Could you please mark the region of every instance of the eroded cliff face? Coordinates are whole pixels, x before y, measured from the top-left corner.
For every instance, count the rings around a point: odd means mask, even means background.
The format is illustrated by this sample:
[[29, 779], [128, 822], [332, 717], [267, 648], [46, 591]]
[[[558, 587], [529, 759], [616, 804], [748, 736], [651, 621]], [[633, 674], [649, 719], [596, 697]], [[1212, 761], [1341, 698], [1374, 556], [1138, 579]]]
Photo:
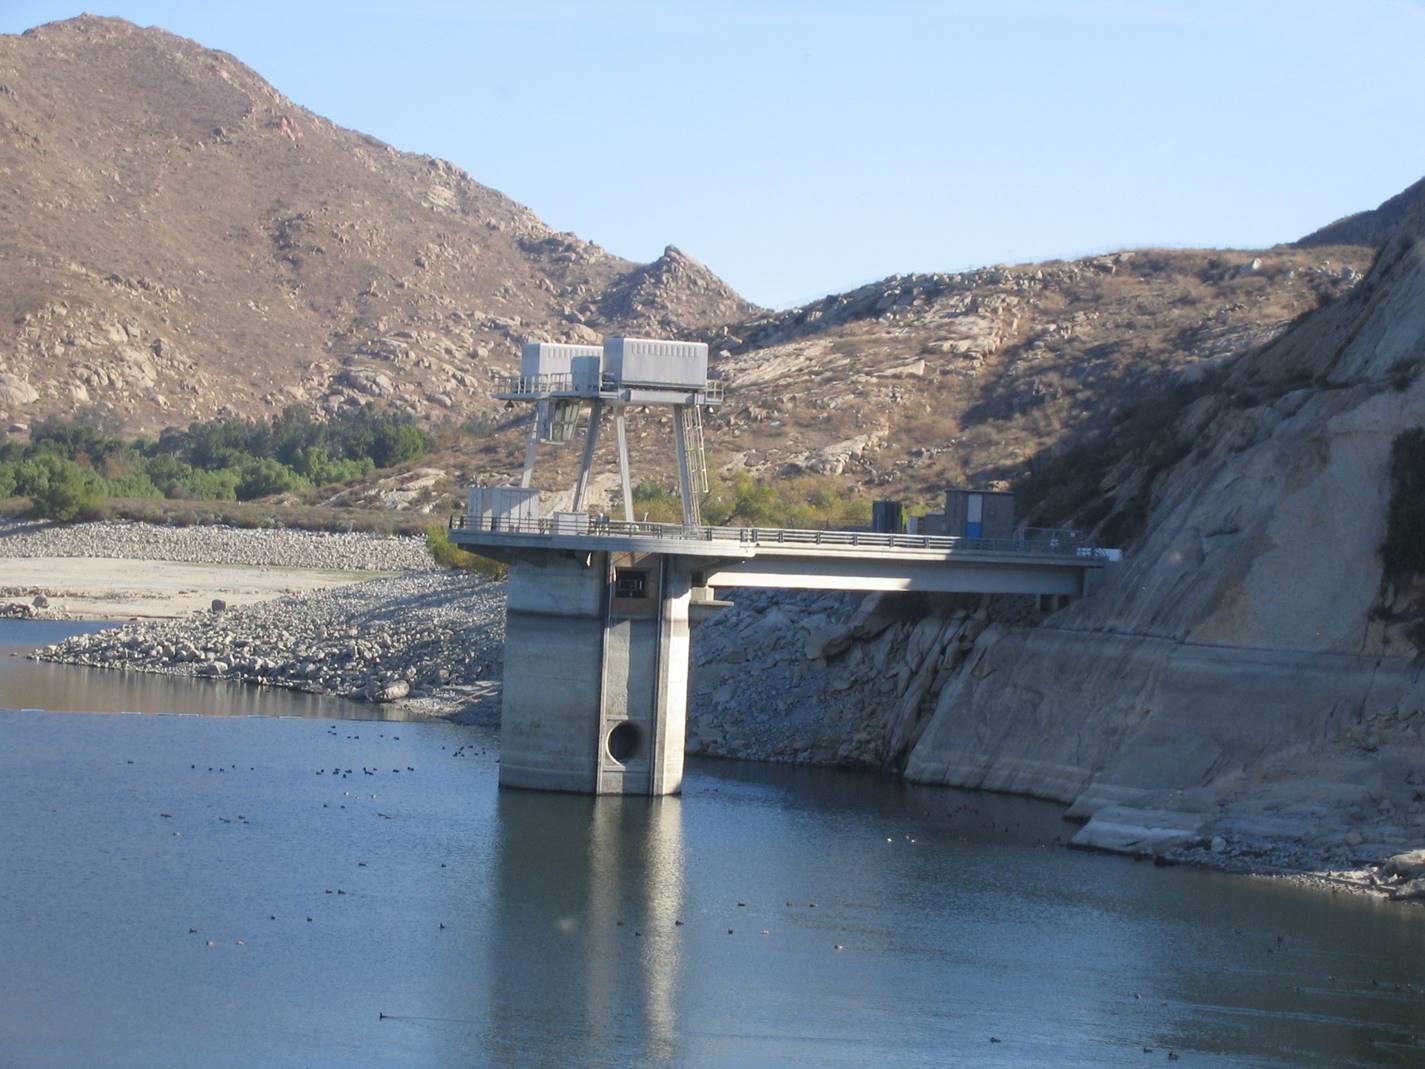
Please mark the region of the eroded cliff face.
[[1153, 482], [1147, 535], [1100, 593], [1030, 628], [998, 625], [984, 632], [962, 670], [939, 692], [932, 715], [906, 763], [906, 776], [921, 781], [1014, 790], [1059, 799], [1088, 821], [1081, 842], [1118, 848], [1183, 849], [1220, 837], [1218, 851], [1287, 844], [1305, 861], [1351, 862], [1425, 842], [1425, 665], [1412, 641], [1411, 596], [1385, 583], [1379, 549], [1386, 535], [1392, 442], [1425, 419], [1425, 251], [1417, 222], [1391, 241], [1358, 292], [1300, 324], [1257, 358], [1236, 365], [1220, 392], [1195, 404], [1175, 430], [1193, 440], [1192, 453]]
[[[1307, 318], [1261, 354], [1243, 360], [1163, 433], [1185, 435], [1184, 459], [1157, 474], [1126, 462], [1103, 486], [1104, 495], [1148, 501], [1147, 533], [1097, 595], [1041, 619], [1021, 605], [911, 604], [883, 595], [852, 613], [851, 603], [787, 601], [798, 630], [755, 672], [739, 672], [749, 688], [772, 688], [784, 714], [821, 702], [835, 714], [766, 755], [898, 765], [915, 781], [1010, 791], [1060, 800], [1087, 823], [1077, 838], [1084, 845], [1182, 856], [1209, 850], [1253, 867], [1343, 867], [1425, 844], [1425, 659], [1412, 641], [1424, 612], [1420, 584], [1390, 584], [1382, 575], [1393, 440], [1425, 418], [1425, 244], [1418, 216], [1387, 245], [1369, 276], [1349, 297]], [[717, 692], [695, 692], [695, 726], [709, 751], [753, 733]], [[703, 633], [735, 628], [750, 610], [739, 608]], [[816, 740], [827, 724], [841, 734], [837, 748]]]

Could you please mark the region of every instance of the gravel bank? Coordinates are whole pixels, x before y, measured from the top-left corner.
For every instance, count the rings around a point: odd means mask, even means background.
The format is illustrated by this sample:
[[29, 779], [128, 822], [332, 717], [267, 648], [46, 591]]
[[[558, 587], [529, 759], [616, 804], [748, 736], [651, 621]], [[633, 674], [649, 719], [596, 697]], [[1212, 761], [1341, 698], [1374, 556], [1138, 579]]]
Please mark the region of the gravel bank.
[[420, 536], [384, 536], [362, 532], [332, 533], [282, 529], [247, 529], [218, 526], [171, 527], [133, 522], [99, 522], [64, 526], [6, 518], [0, 520], [0, 558], [72, 557], [170, 561], [184, 563], [332, 570], [381, 571], [429, 570], [433, 565]]
[[291, 596], [220, 612], [199, 612], [177, 620], [140, 623], [70, 639], [32, 654], [39, 660], [185, 676], [229, 679], [376, 702], [409, 701], [417, 712], [444, 714], [468, 705], [486, 703], [500, 676], [504, 633], [504, 589], [501, 583], [458, 573], [426, 571]]

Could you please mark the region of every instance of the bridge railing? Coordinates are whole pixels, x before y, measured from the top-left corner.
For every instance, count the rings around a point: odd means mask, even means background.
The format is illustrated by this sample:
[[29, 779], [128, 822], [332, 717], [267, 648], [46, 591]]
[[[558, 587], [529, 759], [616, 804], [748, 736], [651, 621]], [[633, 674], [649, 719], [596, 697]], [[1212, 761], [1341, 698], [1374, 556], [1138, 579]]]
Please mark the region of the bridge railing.
[[525, 376], [502, 375], [495, 378], [495, 394], [515, 394], [533, 396], [545, 396], [557, 392], [570, 392], [574, 390], [573, 377], [571, 373], [550, 373]]
[[[537, 399], [563, 394], [591, 397], [601, 393], [612, 394], [626, 388], [660, 389], [675, 392], [683, 391], [683, 387], [661, 386], [642, 386], [638, 384], [621, 382], [611, 373], [602, 373], [597, 389], [593, 388], [591, 381], [581, 377], [577, 382], [572, 373], [549, 373], [528, 376], [504, 375], [495, 377], [493, 393], [497, 396], [519, 397]], [[700, 392], [702, 403], [715, 404], [723, 402], [725, 385], [722, 381], [709, 379], [700, 388], [688, 387], [686, 393]]]
[[991, 539], [858, 531], [716, 526], [687, 526], [675, 524], [621, 521], [591, 516], [571, 515], [537, 518], [515, 518], [457, 515], [450, 517], [450, 529], [496, 534], [589, 537], [595, 538], [634, 537], [684, 541], [727, 542], [743, 546], [773, 547], [777, 546], [840, 547], [936, 550], [950, 552], [1011, 554], [1096, 559], [1106, 559], [1106, 551], [1085, 544], [1077, 532], [1030, 529], [1023, 538]]

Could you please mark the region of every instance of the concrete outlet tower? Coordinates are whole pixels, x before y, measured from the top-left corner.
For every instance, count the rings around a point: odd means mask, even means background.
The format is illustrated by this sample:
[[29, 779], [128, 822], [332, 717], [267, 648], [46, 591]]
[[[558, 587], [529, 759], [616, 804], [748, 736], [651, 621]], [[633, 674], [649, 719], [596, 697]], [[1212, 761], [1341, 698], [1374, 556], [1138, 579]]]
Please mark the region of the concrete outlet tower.
[[[708, 380], [705, 344], [615, 337], [601, 347], [534, 343], [525, 346], [520, 374], [500, 383], [495, 396], [533, 407], [520, 485], [470, 488], [467, 514], [451, 518], [452, 541], [509, 563], [500, 778], [502, 786], [606, 794], [663, 795], [678, 792], [682, 783], [689, 671], [690, 605], [712, 602], [715, 587], [744, 587], [1028, 594], [1058, 598], [1079, 597], [1097, 584], [1108, 554], [1056, 533], [1003, 537], [712, 527], [700, 521], [700, 496], [708, 490], [700, 410], [722, 402], [721, 384]], [[670, 406], [682, 512], [680, 524], [640, 523], [634, 519], [625, 422], [629, 406]], [[571, 511], [543, 515], [532, 481], [539, 444], [572, 442], [585, 420], [585, 437]], [[591, 517], [583, 508], [601, 426], [611, 414], [614, 423], [624, 512], [622, 521]]]
[[[668, 794], [681, 785], [686, 702], [691, 575], [678, 558], [629, 550], [616, 552], [582, 543], [576, 549], [530, 551], [510, 556], [502, 726], [501, 785], [597, 793]], [[610, 338], [601, 346], [529, 343], [523, 347], [520, 374], [498, 384], [496, 397], [533, 406], [520, 487], [471, 488], [465, 530], [580, 538], [611, 530], [584, 512], [592, 464], [602, 428], [611, 416], [616, 438], [624, 522], [617, 533], [636, 534], [625, 417], [629, 407], [671, 407], [683, 526], [691, 531], [700, 525], [700, 496], [708, 490], [701, 408], [722, 402], [720, 383], [708, 381], [706, 344], [641, 338]], [[586, 430], [571, 511], [541, 516], [538, 491], [530, 488], [540, 443], [566, 443], [576, 438], [582, 417]]]

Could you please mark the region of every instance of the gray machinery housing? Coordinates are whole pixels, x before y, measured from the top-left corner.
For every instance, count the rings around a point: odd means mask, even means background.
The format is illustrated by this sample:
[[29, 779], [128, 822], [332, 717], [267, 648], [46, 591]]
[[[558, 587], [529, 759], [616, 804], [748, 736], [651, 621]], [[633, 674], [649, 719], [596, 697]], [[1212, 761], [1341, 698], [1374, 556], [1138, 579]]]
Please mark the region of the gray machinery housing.
[[975, 490], [960, 488], [947, 490], [945, 514], [946, 535], [975, 539], [1009, 540], [1013, 538], [1016, 524], [1013, 492]]
[[494, 396], [509, 401], [533, 402], [535, 414], [531, 421], [520, 487], [531, 487], [538, 443], [566, 443], [576, 436], [581, 415], [588, 411], [587, 430], [579, 476], [574, 489], [573, 512], [583, 511], [591, 465], [602, 423], [609, 413], [614, 417], [625, 520], [634, 521], [632, 487], [629, 472], [625, 416], [628, 406], [667, 406], [672, 409], [675, 447], [684, 525], [700, 525], [700, 496], [708, 490], [701, 408], [721, 402], [721, 384], [708, 380], [708, 348], [705, 343], [639, 338], [609, 338], [601, 346], [532, 342], [523, 345], [520, 374], [501, 383]]

